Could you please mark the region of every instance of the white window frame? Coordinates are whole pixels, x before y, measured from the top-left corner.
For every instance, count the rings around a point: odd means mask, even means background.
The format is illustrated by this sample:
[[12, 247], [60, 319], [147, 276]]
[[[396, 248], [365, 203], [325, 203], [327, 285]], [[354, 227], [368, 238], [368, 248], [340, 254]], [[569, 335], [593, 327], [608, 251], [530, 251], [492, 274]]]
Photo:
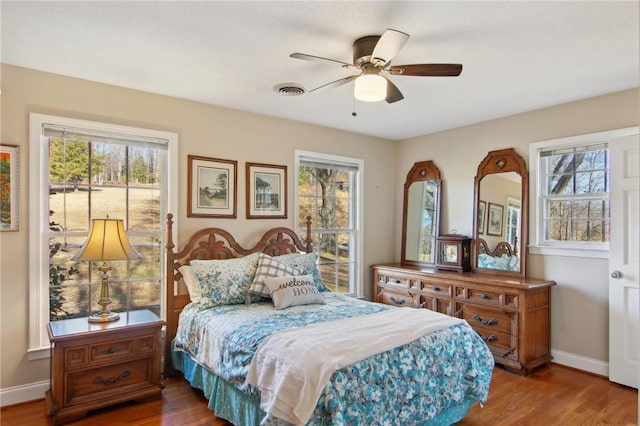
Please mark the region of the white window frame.
[[[118, 134], [133, 137], [162, 139], [167, 141], [167, 169], [168, 198], [165, 205], [168, 212], [177, 212], [178, 176], [178, 137], [176, 133], [69, 118], [42, 114], [30, 113], [29, 152], [29, 188], [30, 192], [29, 201], [29, 228], [30, 232], [29, 243], [29, 341], [28, 356], [30, 360], [49, 357], [49, 341], [45, 326], [49, 321], [49, 274], [48, 241], [46, 237], [49, 227], [49, 216], [41, 212], [48, 212], [48, 188], [43, 187], [48, 180], [48, 146], [43, 146], [47, 140], [43, 135], [43, 125], [49, 125], [87, 130], [91, 132]], [[164, 258], [161, 257], [161, 267], [162, 275], [160, 293], [161, 317], [166, 318], [166, 305], [164, 287]], [[161, 220], [163, 233], [166, 231], [165, 221]], [[174, 230], [178, 229], [174, 218]]]
[[[354, 229], [355, 233], [354, 239], [356, 243], [354, 247], [350, 247], [350, 255], [354, 257], [354, 261], [357, 266], [354, 271], [355, 284], [349, 286], [355, 291], [347, 295], [360, 298], [364, 296], [364, 288], [363, 283], [364, 271], [363, 248], [363, 237], [362, 226], [363, 222], [364, 190], [364, 160], [356, 158], [299, 150], [295, 150], [294, 155], [295, 172], [294, 199], [294, 219], [299, 217], [298, 180], [301, 158], [313, 158], [319, 161], [324, 161], [338, 165], [343, 164], [354, 164], [358, 166], [358, 172], [355, 181], [355, 185], [356, 195], [354, 199], [355, 203]], [[296, 230], [299, 234], [306, 230], [299, 228], [298, 220], [296, 219], [295, 224]]]
[[533, 226], [532, 239], [529, 248], [530, 254], [555, 255], [589, 258], [609, 259], [609, 243], [556, 242], [552, 244], [544, 244], [544, 227], [543, 223], [544, 207], [541, 197], [542, 190], [540, 177], [541, 163], [540, 152], [545, 150], [567, 148], [578, 146], [591, 145], [599, 143], [608, 143], [615, 138], [637, 134], [638, 127], [625, 128], [568, 137], [531, 143], [529, 147], [530, 171], [530, 180], [533, 184], [533, 189], [530, 193], [531, 217], [531, 222]]

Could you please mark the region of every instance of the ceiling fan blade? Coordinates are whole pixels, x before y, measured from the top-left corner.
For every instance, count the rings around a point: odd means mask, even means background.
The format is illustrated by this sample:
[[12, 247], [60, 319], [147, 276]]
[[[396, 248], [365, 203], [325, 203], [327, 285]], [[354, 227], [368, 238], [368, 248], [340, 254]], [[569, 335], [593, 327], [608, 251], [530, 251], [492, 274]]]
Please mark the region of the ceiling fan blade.
[[336, 65], [340, 65], [344, 68], [356, 68], [351, 64], [344, 62], [340, 61], [317, 56], [300, 53], [293, 53], [289, 55], [292, 58], [310, 61], [315, 62], [319, 62]]
[[376, 44], [371, 56], [371, 61], [375, 66], [383, 67], [390, 62], [392, 58], [396, 56], [400, 49], [402, 48], [409, 38], [408, 34], [392, 29], [387, 29], [380, 38]]
[[413, 64], [411, 65], [399, 65], [391, 66], [388, 70], [389, 73], [393, 75], [418, 76], [458, 76], [461, 74], [463, 65], [459, 64]]
[[386, 79], [387, 81], [387, 94], [385, 99], [387, 103], [393, 103], [401, 100], [405, 98], [404, 97], [397, 87], [388, 79]]
[[357, 75], [353, 75], [343, 78], [339, 79], [323, 85], [315, 88], [309, 91], [309, 93], [322, 89], [333, 88], [341, 86], [348, 83], [357, 77], [359, 76]]

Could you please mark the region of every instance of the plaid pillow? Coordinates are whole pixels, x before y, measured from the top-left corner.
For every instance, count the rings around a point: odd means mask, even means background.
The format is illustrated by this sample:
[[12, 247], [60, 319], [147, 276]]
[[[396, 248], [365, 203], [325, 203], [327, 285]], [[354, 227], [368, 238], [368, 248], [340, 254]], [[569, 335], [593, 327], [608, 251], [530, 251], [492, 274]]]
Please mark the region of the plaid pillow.
[[271, 298], [271, 293], [265, 282], [266, 278], [302, 275], [303, 271], [301, 269], [287, 265], [276, 260], [272, 257], [261, 252], [258, 263], [254, 280], [248, 289], [249, 293], [253, 295], [267, 298]]

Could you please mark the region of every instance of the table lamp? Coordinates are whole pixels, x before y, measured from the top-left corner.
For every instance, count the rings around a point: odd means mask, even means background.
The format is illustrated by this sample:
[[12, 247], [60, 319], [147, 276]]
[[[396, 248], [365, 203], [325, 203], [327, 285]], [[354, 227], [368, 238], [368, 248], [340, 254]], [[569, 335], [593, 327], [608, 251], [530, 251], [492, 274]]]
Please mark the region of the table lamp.
[[100, 292], [100, 296], [98, 302], [102, 309], [98, 312], [91, 315], [87, 320], [92, 323], [99, 323], [115, 321], [119, 319], [119, 315], [109, 311], [108, 306], [111, 302], [108, 281], [108, 273], [112, 268], [107, 261], [120, 260], [128, 260], [141, 259], [141, 255], [133, 248], [128, 239], [124, 226], [123, 219], [92, 219], [88, 238], [77, 254], [72, 257], [72, 260], [103, 261], [103, 263], [98, 269], [102, 274], [102, 278]]

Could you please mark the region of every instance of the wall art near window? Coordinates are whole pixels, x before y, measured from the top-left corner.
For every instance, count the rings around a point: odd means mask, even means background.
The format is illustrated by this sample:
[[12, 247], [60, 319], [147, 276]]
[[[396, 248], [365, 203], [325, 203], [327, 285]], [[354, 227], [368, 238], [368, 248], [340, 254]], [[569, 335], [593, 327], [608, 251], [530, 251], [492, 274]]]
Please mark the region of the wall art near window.
[[287, 166], [274, 165], [248, 162], [246, 165], [247, 198], [246, 202], [247, 208], [247, 219], [266, 218], [287, 218]]
[[0, 231], [15, 231], [19, 230], [19, 146], [0, 144]]
[[488, 203], [488, 216], [487, 231], [487, 235], [498, 236], [502, 236], [503, 220], [503, 216], [504, 208], [501, 204]]
[[479, 201], [478, 208], [478, 215], [477, 219], [478, 223], [478, 230], [479, 234], [484, 234], [485, 230], [486, 207], [486, 202], [484, 201]]
[[187, 217], [195, 217], [236, 218], [237, 196], [237, 161], [188, 155], [188, 188]]

